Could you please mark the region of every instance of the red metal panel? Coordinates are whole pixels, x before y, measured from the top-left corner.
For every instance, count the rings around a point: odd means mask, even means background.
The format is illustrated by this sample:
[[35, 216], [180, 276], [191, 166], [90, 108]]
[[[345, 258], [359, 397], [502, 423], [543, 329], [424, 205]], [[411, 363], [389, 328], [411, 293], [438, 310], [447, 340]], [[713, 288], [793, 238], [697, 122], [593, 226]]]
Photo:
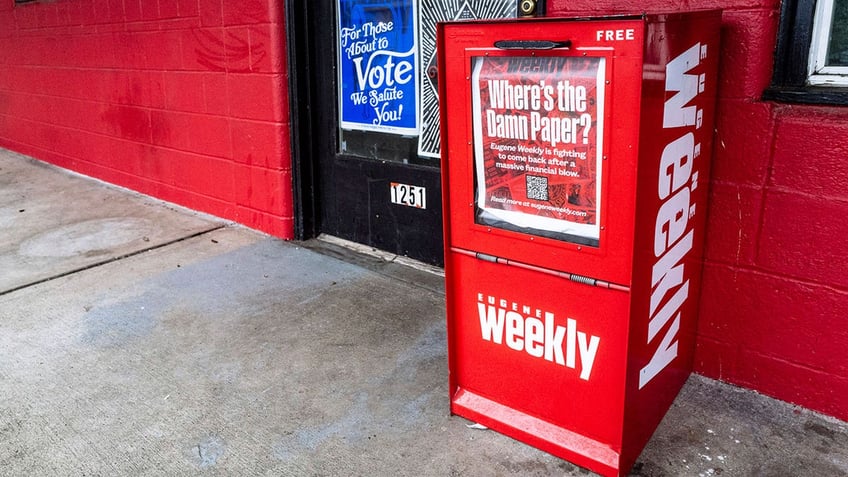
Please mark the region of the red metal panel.
[[641, 134], [637, 202], [634, 266], [631, 332], [629, 342], [627, 403], [625, 438], [628, 451], [623, 459], [625, 466], [631, 466], [657, 426], [691, 371], [695, 344], [710, 166], [713, 147], [719, 45], [720, 15], [717, 11], [695, 14], [659, 16], [649, 21], [649, 36], [664, 40], [645, 43], [646, 72], [660, 67], [661, 77], [644, 76], [640, 125]]
[[[440, 27], [440, 81], [443, 103], [444, 185], [447, 295], [452, 411], [608, 476], [627, 473], [692, 369], [716, 96], [719, 12], [706, 13], [581, 20], [448, 24]], [[498, 222], [482, 223], [479, 216], [489, 197], [511, 199], [516, 203], [511, 210], [522, 210], [513, 190], [499, 197], [500, 188], [490, 193], [490, 175], [504, 176], [488, 164], [529, 174], [518, 164], [532, 160], [499, 156], [480, 168], [481, 157], [486, 157], [483, 135], [533, 144], [521, 131], [522, 121], [487, 111], [485, 120], [480, 106], [496, 96], [477, 84], [488, 63], [510, 69], [510, 63], [487, 59], [506, 55], [524, 58], [604, 58], [606, 90], [596, 97], [598, 124], [605, 123], [604, 134], [598, 138], [604, 158], [598, 170], [600, 231], [597, 244], [574, 243], [566, 236], [541, 237], [535, 226], [505, 227]], [[570, 49], [501, 51], [491, 46], [499, 40], [571, 40]], [[543, 81], [529, 72], [511, 80], [529, 90]], [[489, 91], [503, 86], [504, 94], [522, 95], [509, 89], [487, 77]], [[487, 126], [500, 120], [516, 129], [493, 130]], [[528, 181], [527, 198], [544, 203], [549, 197], [531, 197]], [[513, 109], [533, 109], [517, 99]], [[513, 143], [492, 141], [492, 150]], [[515, 216], [502, 214], [498, 217], [508, 222]]]
[[[629, 286], [633, 227], [638, 118], [633, 112], [638, 111], [641, 50], [643, 21], [632, 17], [602, 23], [586, 21], [574, 22], [553, 21], [501, 22], [493, 26], [449, 27], [445, 68], [457, 74], [446, 76], [443, 92], [451, 110], [445, 113], [453, 133], [446, 136], [448, 184], [453, 202], [448, 218], [454, 245], [499, 256], [506, 256], [523, 262], [601, 279]], [[504, 55], [491, 45], [499, 39], [522, 40], [546, 39], [571, 40], [571, 48], [531, 53], [537, 57], [555, 56], [565, 58], [602, 58], [606, 61], [605, 100], [598, 113], [605, 124], [599, 146], [603, 154], [598, 183], [601, 191], [598, 219], [600, 228], [598, 246], [567, 242], [475, 223], [474, 154], [472, 114], [469, 110], [472, 103], [471, 57]], [[618, 33], [623, 40], [607, 40], [609, 34], [613, 39]], [[614, 88], [618, 84], [628, 84], [628, 88]]]
[[546, 451], [579, 462], [582, 450], [593, 449], [583, 466], [598, 468], [591, 460], [598, 460], [598, 465], [616, 467], [621, 444], [626, 353], [628, 293], [606, 290], [603, 302], [597, 302], [598, 289], [563, 279], [547, 277], [536, 272], [489, 262], [455, 252], [448, 254], [449, 286], [452, 290], [449, 316], [456, 318], [449, 321], [452, 411], [483, 423], [491, 428], [520, 439], [532, 436], [535, 444]]

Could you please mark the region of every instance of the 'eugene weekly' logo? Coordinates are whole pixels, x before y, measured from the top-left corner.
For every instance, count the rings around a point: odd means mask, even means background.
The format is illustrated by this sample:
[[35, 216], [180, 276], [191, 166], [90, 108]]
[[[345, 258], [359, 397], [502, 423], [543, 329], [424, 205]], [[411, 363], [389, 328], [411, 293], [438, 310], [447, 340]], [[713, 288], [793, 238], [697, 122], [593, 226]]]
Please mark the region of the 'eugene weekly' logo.
[[526, 352], [528, 355], [572, 369], [579, 369], [579, 378], [588, 382], [601, 339], [580, 331], [576, 320], [568, 317], [565, 326], [558, 325], [552, 312], [506, 300], [478, 293], [477, 298], [478, 312], [482, 335], [482, 339], [499, 345], [505, 344], [509, 349]]
[[695, 159], [701, 154], [701, 145], [695, 134], [701, 128], [703, 121], [703, 108], [696, 105], [689, 105], [705, 88], [705, 74], [689, 73], [707, 57], [707, 46], [697, 43], [667, 64], [665, 87], [666, 93], [676, 93], [665, 101], [662, 127], [668, 129], [685, 128], [680, 136], [667, 144], [662, 152], [658, 173], [658, 197], [661, 203], [656, 216], [653, 252], [656, 258], [652, 271], [652, 291], [650, 299], [650, 320], [648, 324], [647, 342], [655, 347], [650, 361], [639, 372], [639, 389], [643, 388], [678, 356], [678, 335], [681, 319], [681, 309], [689, 295], [689, 280], [684, 281], [684, 259], [693, 247], [694, 231], [688, 221], [696, 213], [696, 205], [691, 200], [691, 192], [698, 187], [698, 171], [694, 166]]

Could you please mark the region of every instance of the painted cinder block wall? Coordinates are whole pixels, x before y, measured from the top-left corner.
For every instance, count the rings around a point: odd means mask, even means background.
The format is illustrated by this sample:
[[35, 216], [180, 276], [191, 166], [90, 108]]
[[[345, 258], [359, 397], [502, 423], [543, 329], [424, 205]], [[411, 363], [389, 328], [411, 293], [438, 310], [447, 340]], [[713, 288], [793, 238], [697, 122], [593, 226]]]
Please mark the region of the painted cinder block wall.
[[804, 106], [760, 100], [770, 81], [779, 15], [779, 0], [641, 0], [548, 0], [548, 16], [560, 16], [717, 8], [724, 9], [715, 154], [713, 168], [695, 370], [701, 374], [752, 389], [848, 421], [848, 185], [848, 107]]
[[0, 146], [97, 178], [250, 226], [283, 238], [293, 238], [286, 65], [282, 2], [268, 0], [63, 0], [15, 5], [13, 0], [0, 0]]

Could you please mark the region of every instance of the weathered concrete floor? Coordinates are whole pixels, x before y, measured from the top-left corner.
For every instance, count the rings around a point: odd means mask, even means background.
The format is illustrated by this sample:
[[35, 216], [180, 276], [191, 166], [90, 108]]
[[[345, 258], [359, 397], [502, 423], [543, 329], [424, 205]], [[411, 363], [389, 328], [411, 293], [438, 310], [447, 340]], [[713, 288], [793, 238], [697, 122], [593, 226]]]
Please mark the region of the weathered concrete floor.
[[[407, 475], [412, 476], [585, 475], [589, 472], [490, 431], [468, 429], [468, 421], [448, 415], [443, 294], [439, 276], [360, 256], [320, 243], [287, 243], [30, 162], [0, 150], [0, 263], [5, 281], [0, 289], [0, 475]], [[848, 425], [714, 380], [692, 377], [638, 462], [633, 475], [652, 476], [704, 475], [823, 476], [848, 475]], [[40, 237], [42, 250], [60, 249], [69, 236], [78, 243], [70, 255], [44, 254], [31, 261], [33, 237]], [[122, 218], [139, 218], [126, 236], [105, 230], [95, 220], [108, 218], [119, 231]], [[25, 220], [39, 210], [68, 220]], [[6, 192], [23, 180], [29, 183], [26, 195]], [[71, 209], [98, 212], [73, 217]], [[93, 198], [120, 195], [120, 201]]]
[[223, 223], [189, 213], [175, 213], [160, 202], [112, 187], [107, 187], [84, 178], [0, 149], [0, 271], [0, 293], [96, 265], [143, 250], [160, 246], [221, 227]]

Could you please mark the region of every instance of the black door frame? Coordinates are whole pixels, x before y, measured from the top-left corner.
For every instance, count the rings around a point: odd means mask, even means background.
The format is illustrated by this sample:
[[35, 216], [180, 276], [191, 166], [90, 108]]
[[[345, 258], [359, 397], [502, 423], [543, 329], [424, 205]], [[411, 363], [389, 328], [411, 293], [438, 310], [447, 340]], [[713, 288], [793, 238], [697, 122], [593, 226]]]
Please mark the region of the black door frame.
[[[308, 35], [327, 27], [327, 18], [321, 18], [316, 11], [318, 1], [285, 0], [285, 32], [287, 44], [287, 62], [289, 79], [290, 127], [294, 224], [294, 238], [298, 240], [313, 238], [321, 233], [322, 207], [320, 196], [320, 168], [317, 156], [321, 150], [317, 142], [320, 136], [317, 132], [336, 126], [330, 124], [320, 124], [319, 115], [315, 113], [319, 103], [317, 95], [322, 89], [321, 85], [331, 80], [319, 77], [314, 66], [322, 52], [313, 48]], [[529, 2], [517, 0], [519, 6], [532, 5], [532, 11], [522, 12], [527, 16], [545, 16], [545, 0]]]
[[[437, 162], [435, 167], [412, 163], [379, 160], [328, 151], [327, 133], [338, 128], [336, 115], [326, 113], [327, 92], [335, 89], [336, 77], [327, 71], [327, 50], [316, 45], [316, 39], [309, 35], [325, 30], [328, 24], [335, 24], [330, 3], [316, 2], [296, 2], [289, 0], [286, 5], [290, 102], [294, 229], [296, 239], [305, 240], [324, 232], [394, 253], [437, 265], [443, 262], [440, 171]], [[424, 187], [427, 192], [427, 208], [409, 208], [389, 203], [389, 184], [394, 182]], [[339, 198], [350, 198], [357, 211], [353, 216], [363, 219], [348, 222], [339, 215]], [[329, 154], [338, 154], [328, 162]], [[335, 71], [335, 65], [328, 70]]]
[[302, 240], [316, 237], [320, 232], [320, 206], [317, 193], [318, 172], [314, 158], [315, 144], [313, 131], [317, 130], [316, 117], [312, 113], [315, 103], [315, 88], [311, 87], [317, 79], [312, 68], [314, 54], [307, 36], [309, 31], [315, 31], [312, 24], [316, 20], [309, 7], [313, 2], [298, 0], [286, 0], [284, 5], [286, 14], [287, 63], [289, 76], [290, 128], [292, 163], [294, 230], [295, 239]]

